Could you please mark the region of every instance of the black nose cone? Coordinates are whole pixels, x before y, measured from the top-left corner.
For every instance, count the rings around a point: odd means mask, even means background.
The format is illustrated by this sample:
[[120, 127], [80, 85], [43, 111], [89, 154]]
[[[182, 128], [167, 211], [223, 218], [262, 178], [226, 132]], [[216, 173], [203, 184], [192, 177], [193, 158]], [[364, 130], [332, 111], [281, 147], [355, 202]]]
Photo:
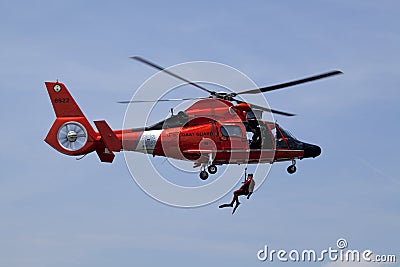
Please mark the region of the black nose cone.
[[303, 143], [304, 153], [304, 158], [310, 158], [310, 157], [314, 158], [320, 155], [321, 153], [321, 148], [319, 146], [311, 144], [305, 143]]

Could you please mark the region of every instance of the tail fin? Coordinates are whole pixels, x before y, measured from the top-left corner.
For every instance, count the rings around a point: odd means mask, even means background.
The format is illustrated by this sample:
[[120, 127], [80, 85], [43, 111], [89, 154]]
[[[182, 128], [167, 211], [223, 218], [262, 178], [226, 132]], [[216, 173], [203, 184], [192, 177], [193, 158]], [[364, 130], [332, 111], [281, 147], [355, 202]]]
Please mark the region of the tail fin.
[[64, 84], [57, 82], [46, 82], [46, 87], [53, 107], [56, 115], [56, 119], [48, 134], [45, 139], [48, 144], [60, 152], [69, 155], [81, 155], [89, 153], [96, 150], [96, 141], [98, 138], [99, 134], [95, 132], [93, 128], [69, 92]]
[[64, 84], [57, 82], [46, 82], [46, 87], [52, 104], [57, 118], [62, 117], [85, 117], [83, 113], [69, 92]]

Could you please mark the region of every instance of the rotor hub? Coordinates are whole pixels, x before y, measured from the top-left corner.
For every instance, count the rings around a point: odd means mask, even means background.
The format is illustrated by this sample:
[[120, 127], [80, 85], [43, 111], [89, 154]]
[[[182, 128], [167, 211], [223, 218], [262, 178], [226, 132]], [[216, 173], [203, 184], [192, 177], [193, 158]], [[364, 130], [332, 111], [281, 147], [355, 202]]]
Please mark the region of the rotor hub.
[[76, 141], [78, 136], [76, 132], [72, 130], [67, 133], [67, 138], [69, 142], [74, 142]]

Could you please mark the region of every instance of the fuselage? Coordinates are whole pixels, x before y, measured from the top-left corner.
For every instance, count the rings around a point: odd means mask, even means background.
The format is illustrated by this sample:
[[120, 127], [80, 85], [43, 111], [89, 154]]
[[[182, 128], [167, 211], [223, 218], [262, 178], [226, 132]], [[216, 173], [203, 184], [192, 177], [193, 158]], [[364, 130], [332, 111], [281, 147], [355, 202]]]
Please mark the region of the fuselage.
[[141, 130], [135, 129], [122, 131], [119, 135], [122, 141], [123, 146], [123, 150], [150, 154], [154, 156], [170, 157], [181, 160], [198, 161], [207, 161], [210, 154], [212, 155], [214, 164], [267, 163], [318, 156], [322, 150], [317, 146], [299, 141], [282, 129], [278, 124], [264, 121], [256, 121], [260, 130], [260, 142], [254, 143], [255, 139], [249, 138], [249, 133], [254, 135], [256, 134], [248, 130], [247, 123], [237, 122], [231, 122], [219, 123], [214, 120], [205, 124], [195, 125], [187, 125], [180, 127], [175, 127], [164, 129], [157, 129]]

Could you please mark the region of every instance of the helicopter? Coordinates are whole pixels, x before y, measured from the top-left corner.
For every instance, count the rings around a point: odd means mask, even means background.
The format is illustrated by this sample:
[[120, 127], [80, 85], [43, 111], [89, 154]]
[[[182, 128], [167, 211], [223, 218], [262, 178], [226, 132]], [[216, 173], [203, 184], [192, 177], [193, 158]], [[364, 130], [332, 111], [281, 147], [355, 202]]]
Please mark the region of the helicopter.
[[[283, 116], [294, 116], [294, 114], [273, 109], [245, 102], [237, 97], [246, 94], [259, 94], [293, 86], [341, 74], [340, 70], [335, 70], [301, 79], [265, 87], [237, 92], [218, 92], [208, 89], [150, 61], [141, 57], [136, 56], [132, 58], [167, 74], [209, 94], [208, 98], [196, 98], [196, 102], [184, 110], [150, 126], [118, 130], [112, 130], [105, 120], [94, 121], [97, 131], [92, 126], [65, 85], [60, 82], [45, 82], [46, 88], [56, 116], [55, 120], [44, 141], [61, 153], [72, 156], [84, 156], [92, 152], [96, 152], [101, 162], [112, 163], [116, 152], [129, 151], [193, 162], [193, 168], [201, 167], [199, 175], [202, 180], [207, 180], [210, 174], [217, 174], [217, 166], [228, 164], [257, 164], [290, 161], [287, 172], [293, 175], [296, 171], [296, 160], [307, 158], [315, 158], [321, 154], [321, 148], [317, 145], [304, 142], [297, 139], [288, 131], [283, 129], [278, 123], [262, 120], [262, 113], [267, 112]], [[132, 103], [141, 101], [120, 101], [119, 103]]]

